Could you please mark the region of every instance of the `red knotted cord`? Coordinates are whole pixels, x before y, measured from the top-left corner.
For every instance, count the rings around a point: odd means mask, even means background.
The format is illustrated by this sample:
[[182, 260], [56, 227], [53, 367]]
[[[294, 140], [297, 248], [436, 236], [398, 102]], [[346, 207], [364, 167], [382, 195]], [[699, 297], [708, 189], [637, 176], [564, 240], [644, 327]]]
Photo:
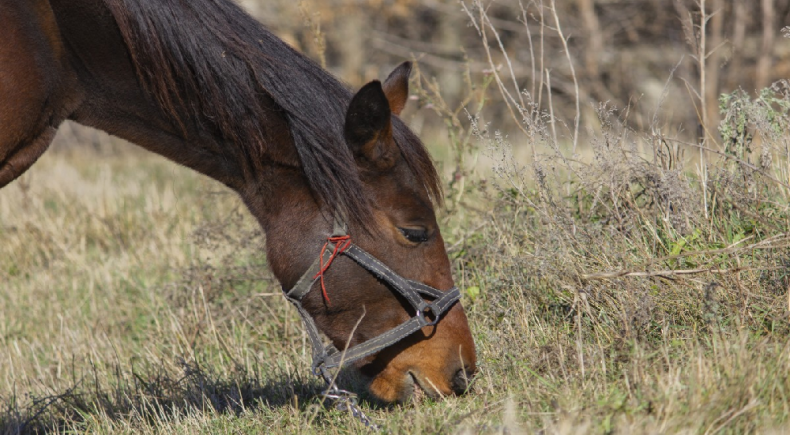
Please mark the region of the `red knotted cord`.
[[[351, 244], [350, 235], [329, 237], [323, 247], [320, 254], [320, 269], [313, 278], [314, 279], [320, 277], [321, 283], [322, 293], [327, 305], [331, 305], [329, 297], [324, 284], [324, 274], [336, 257], [344, 252]], [[325, 265], [323, 263], [323, 257], [329, 243], [334, 243], [335, 245], [333, 252]]]

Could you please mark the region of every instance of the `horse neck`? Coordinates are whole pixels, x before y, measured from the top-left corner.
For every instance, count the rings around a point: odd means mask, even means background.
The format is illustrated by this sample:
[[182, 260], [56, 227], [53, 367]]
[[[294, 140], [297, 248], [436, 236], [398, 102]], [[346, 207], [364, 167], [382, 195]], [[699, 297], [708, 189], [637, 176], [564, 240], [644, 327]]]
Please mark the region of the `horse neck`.
[[187, 125], [183, 130], [144, 96], [139, 88], [133, 93], [121, 85], [120, 92], [130, 97], [124, 98], [114, 94], [108, 100], [123, 102], [109, 104], [105, 95], [86, 98], [85, 103], [72, 115], [72, 119], [82, 124], [99, 128], [219, 181], [237, 192], [264, 229], [268, 231], [281, 214], [288, 213], [294, 203], [309, 206], [301, 213], [306, 214], [317, 207], [313, 199], [285, 120], [278, 116], [272, 116], [262, 121], [261, 129], [265, 131], [267, 153], [263, 159], [253, 159], [233, 148], [238, 146], [196, 124]]
[[129, 98], [110, 97], [110, 101], [122, 101], [122, 104], [108, 104], [108, 96], [98, 96], [86, 99], [84, 104], [71, 117], [82, 124], [99, 128], [201, 173], [226, 185], [238, 193], [254, 217], [258, 220], [265, 232], [294, 230], [288, 226], [289, 216], [306, 221], [311, 219], [318, 209], [299, 161], [298, 155], [289, 134], [286, 121], [277, 115], [262, 121], [262, 128], [266, 133], [268, 151], [264, 159], [256, 160], [245, 158], [243, 153], [230, 151], [235, 145], [218, 136], [195, 125], [188, 125], [183, 132], [163, 113], [141, 94], [142, 89], [129, 93]]
[[[222, 137], [206, 123], [188, 120], [188, 116], [180, 117], [187, 122], [180, 122], [164, 111], [142, 87], [127, 53], [127, 48], [112, 17], [101, 0], [51, 0], [62, 36], [65, 41], [79, 85], [72, 90], [72, 99], [79, 102], [68, 117], [79, 123], [100, 129], [129, 141], [216, 180], [238, 192], [253, 214], [266, 230], [273, 228], [289, 204], [303, 204], [302, 214], [314, 213], [317, 208], [301, 168], [299, 157], [292, 140], [287, 122], [268, 96], [258, 96], [265, 99], [264, 106], [273, 108], [257, 120], [263, 135], [263, 143], [257, 145], [266, 151], [262, 157], [253, 157], [242, 148], [250, 144], [235, 144]], [[81, 7], [72, 7], [78, 1]]]

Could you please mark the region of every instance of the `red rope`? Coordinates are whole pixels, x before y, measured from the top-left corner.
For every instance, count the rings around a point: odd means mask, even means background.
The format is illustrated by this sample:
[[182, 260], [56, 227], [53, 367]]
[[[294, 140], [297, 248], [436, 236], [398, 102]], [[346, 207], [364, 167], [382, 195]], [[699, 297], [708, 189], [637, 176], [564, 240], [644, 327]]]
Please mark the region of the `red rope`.
[[[349, 234], [344, 236], [329, 237], [323, 247], [321, 251], [319, 259], [320, 263], [320, 269], [313, 278], [314, 279], [320, 277], [321, 283], [322, 293], [327, 305], [331, 305], [330, 301], [324, 282], [324, 274], [336, 257], [344, 252], [351, 244], [351, 238]], [[326, 264], [323, 264], [323, 257], [329, 243], [334, 243], [335, 245], [332, 253]]]

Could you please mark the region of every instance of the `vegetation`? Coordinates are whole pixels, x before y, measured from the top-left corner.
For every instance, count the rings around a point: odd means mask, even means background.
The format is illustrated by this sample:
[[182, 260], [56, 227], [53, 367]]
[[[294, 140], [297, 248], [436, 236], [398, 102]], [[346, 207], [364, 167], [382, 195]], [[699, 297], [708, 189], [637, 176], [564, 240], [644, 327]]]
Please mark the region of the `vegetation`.
[[[461, 98], [448, 92], [442, 75], [421, 64], [414, 83], [417, 106], [406, 117], [416, 128], [431, 118], [445, 136], [425, 134], [447, 174], [447, 201], [440, 220], [478, 348], [480, 371], [469, 395], [384, 408], [363, 400], [362, 409], [387, 432], [400, 433], [785, 433], [790, 427], [790, 141], [790, 85], [781, 81], [755, 92], [725, 86], [721, 75], [712, 85], [709, 61], [717, 45], [703, 41], [713, 8], [702, 1], [688, 5], [687, 39], [694, 75], [667, 67], [657, 99], [646, 102], [591, 104], [593, 83], [568, 36], [569, 2], [528, 2], [529, 33], [551, 39], [565, 66], [530, 69], [536, 80], [524, 80], [515, 64], [531, 58], [541, 65], [547, 51], [525, 49], [516, 57], [511, 49], [525, 35], [481, 3], [465, 3], [461, 17], [472, 27], [455, 29], [482, 44], [460, 77]], [[309, 347], [298, 317], [267, 270], [261, 233], [236, 196], [214, 182], [101, 134], [65, 125], [54, 148], [24, 176], [0, 193], [0, 433], [38, 432], [159, 433], [358, 433], [365, 428], [353, 417], [320, 402], [320, 383], [309, 372]], [[306, 28], [331, 67], [333, 47], [315, 21]], [[759, 3], [734, 1], [720, 13], [735, 26], [738, 8]], [[589, 2], [602, 21], [611, 2]], [[308, 19], [331, 21], [302, 6]], [[690, 109], [693, 120], [673, 115]], [[679, 82], [686, 94], [672, 94]], [[749, 22], [745, 38], [757, 27]], [[440, 7], [427, 2], [414, 8]]]

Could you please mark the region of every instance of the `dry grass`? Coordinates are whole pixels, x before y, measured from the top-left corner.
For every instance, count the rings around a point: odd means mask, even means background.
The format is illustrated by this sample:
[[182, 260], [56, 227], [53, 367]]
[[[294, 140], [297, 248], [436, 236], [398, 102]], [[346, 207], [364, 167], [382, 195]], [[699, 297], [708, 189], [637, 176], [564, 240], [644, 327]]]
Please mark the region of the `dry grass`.
[[[688, 89], [687, 99], [657, 98], [642, 117], [637, 106], [590, 105], [588, 99], [589, 70], [579, 77], [580, 93], [553, 94], [577, 79], [566, 74], [558, 85], [556, 71], [573, 71], [567, 65], [541, 69], [532, 82], [508, 66], [509, 48], [525, 24], [506, 20], [468, 3], [471, 36], [489, 41], [470, 65], [485, 70], [456, 76], [463, 99], [444, 98], [446, 83], [421, 68], [416, 93], [424, 108], [408, 116], [416, 127], [434, 110], [449, 133], [449, 145], [433, 145], [448, 174], [448, 201], [440, 220], [478, 348], [480, 371], [470, 395], [382, 409], [364, 400], [361, 407], [388, 433], [784, 433], [790, 430], [790, 150], [790, 92], [783, 82], [755, 96], [741, 91], [721, 98], [721, 126], [702, 118], [717, 109], [693, 75], [660, 79]], [[318, 381], [309, 374], [309, 348], [296, 312], [284, 301], [265, 264], [263, 236], [236, 196], [214, 182], [88, 130], [65, 128], [58, 145], [18, 181], [0, 191], [0, 433], [360, 433], [363, 425], [346, 414], [320, 404]], [[551, 62], [577, 62], [574, 43], [562, 36], [565, 2], [537, 2], [551, 26], [530, 27], [532, 50], [545, 35], [561, 52]], [[693, 143], [672, 113], [693, 108], [706, 133]], [[543, 64], [543, 51], [529, 51], [520, 57]], [[319, 29], [330, 37], [328, 63], [332, 64], [332, 30]], [[325, 17], [313, 15], [313, 35]], [[74, 142], [95, 144], [93, 148], [62, 146]]]
[[[776, 193], [772, 203], [743, 201], [706, 221], [692, 205], [699, 202], [693, 177], [648, 166], [603, 142], [570, 196], [564, 193], [568, 174], [548, 171], [549, 156], [531, 168], [501, 167], [485, 186], [469, 185], [467, 195], [490, 203], [488, 213], [461, 206], [444, 218], [451, 254], [479, 349], [481, 368], [472, 395], [382, 410], [365, 401], [364, 409], [388, 431], [399, 433], [510, 433], [543, 430], [549, 433], [735, 433], [787, 429], [790, 357], [787, 314], [788, 214], [774, 183], [753, 180], [761, 195]], [[309, 375], [307, 348], [297, 316], [283, 300], [265, 268], [259, 231], [233, 195], [210, 181], [160, 159], [135, 152], [55, 151], [45, 156], [27, 176], [0, 192], [0, 270], [3, 286], [0, 307], [0, 428], [1, 432], [186, 433], [358, 433], [363, 427], [349, 415], [317, 405], [318, 382]], [[596, 272], [623, 271], [666, 271], [656, 276], [589, 277]], [[695, 268], [738, 269], [734, 272], [683, 275], [671, 272]], [[661, 208], [668, 188], [679, 207]]]

